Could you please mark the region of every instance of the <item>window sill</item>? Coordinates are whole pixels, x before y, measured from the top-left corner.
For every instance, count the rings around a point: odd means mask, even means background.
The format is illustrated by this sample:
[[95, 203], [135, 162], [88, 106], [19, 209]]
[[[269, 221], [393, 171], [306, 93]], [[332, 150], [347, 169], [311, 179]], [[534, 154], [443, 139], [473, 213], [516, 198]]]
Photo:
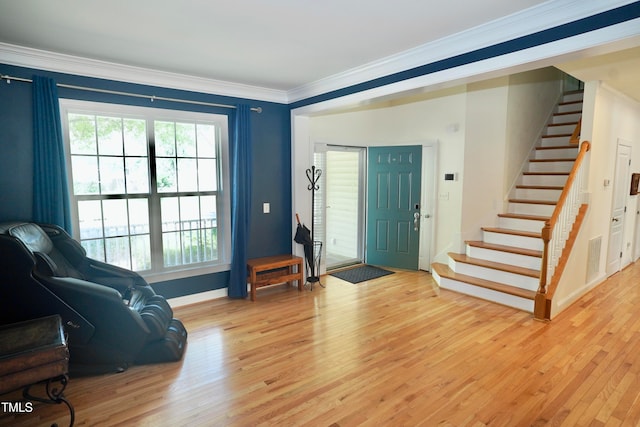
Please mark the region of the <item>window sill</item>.
[[164, 272], [156, 273], [140, 273], [143, 278], [149, 283], [155, 283], [178, 279], [222, 272], [230, 270], [230, 264], [221, 264], [219, 265], [202, 267], [202, 266], [191, 268], [186, 267], [185, 269]]

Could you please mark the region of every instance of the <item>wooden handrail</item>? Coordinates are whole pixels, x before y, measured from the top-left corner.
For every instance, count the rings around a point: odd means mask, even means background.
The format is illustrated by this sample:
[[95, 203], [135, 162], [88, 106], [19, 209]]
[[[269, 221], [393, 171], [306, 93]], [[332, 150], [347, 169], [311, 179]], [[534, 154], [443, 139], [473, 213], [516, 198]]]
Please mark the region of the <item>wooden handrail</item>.
[[578, 122], [570, 138], [570, 143], [573, 144], [579, 144], [581, 129], [581, 123], [582, 117], [581, 117]]
[[590, 149], [591, 145], [589, 141], [583, 141], [576, 159], [553, 212], [549, 220], [546, 221], [541, 231], [543, 242], [543, 247], [542, 262], [540, 278], [540, 283], [535, 302], [534, 316], [540, 319], [548, 317], [548, 312], [549, 305], [547, 301], [549, 296], [547, 286], [547, 273], [549, 266], [549, 243], [553, 236], [553, 230], [563, 209], [579, 170], [587, 153]]
[[[590, 149], [591, 144], [587, 141], [583, 141], [580, 150], [565, 184], [563, 190], [557, 203], [553, 213], [550, 218], [545, 224], [546, 229], [548, 224], [552, 228], [555, 226], [561, 211], [565, 203], [571, 187], [575, 179], [577, 171], [581, 165], [585, 155]], [[551, 232], [549, 232], [549, 239], [552, 237]]]

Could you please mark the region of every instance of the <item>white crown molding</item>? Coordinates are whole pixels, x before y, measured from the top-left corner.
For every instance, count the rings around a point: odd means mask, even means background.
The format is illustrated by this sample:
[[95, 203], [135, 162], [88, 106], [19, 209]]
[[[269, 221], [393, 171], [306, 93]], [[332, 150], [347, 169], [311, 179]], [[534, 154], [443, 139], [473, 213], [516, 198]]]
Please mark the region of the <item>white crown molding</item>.
[[285, 91], [278, 90], [186, 75], [102, 61], [30, 48], [0, 42], [0, 63], [11, 65], [76, 75], [168, 88], [225, 96], [279, 103], [287, 103], [288, 99]]
[[420, 66], [493, 45], [600, 13], [635, 2], [633, 0], [551, 0], [522, 11], [394, 55], [389, 56], [308, 84], [286, 91], [241, 84], [102, 61], [8, 44], [0, 42], [0, 63], [64, 73], [210, 94], [286, 104], [309, 98]]
[[634, 2], [634, 0], [552, 0], [519, 12], [411, 49], [296, 88], [287, 92], [288, 101], [291, 103], [396, 73], [510, 40], [597, 14]]

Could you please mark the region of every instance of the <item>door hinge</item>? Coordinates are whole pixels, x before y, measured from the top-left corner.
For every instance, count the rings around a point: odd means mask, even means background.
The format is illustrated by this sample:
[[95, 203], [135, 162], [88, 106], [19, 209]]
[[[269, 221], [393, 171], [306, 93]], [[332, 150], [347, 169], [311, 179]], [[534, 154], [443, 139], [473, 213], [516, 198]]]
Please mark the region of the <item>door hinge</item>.
[[620, 258], [622, 258], [623, 254], [623, 252], [620, 252]]

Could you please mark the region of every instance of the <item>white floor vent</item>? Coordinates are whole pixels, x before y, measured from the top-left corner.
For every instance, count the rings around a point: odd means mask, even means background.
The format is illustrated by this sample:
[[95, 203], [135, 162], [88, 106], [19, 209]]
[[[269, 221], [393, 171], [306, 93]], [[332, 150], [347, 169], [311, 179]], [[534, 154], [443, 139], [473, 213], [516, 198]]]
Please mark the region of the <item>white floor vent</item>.
[[587, 273], [586, 275], [587, 283], [597, 278], [599, 271], [599, 263], [601, 251], [602, 236], [597, 236], [599, 237], [594, 238], [589, 241], [588, 249], [587, 268]]

